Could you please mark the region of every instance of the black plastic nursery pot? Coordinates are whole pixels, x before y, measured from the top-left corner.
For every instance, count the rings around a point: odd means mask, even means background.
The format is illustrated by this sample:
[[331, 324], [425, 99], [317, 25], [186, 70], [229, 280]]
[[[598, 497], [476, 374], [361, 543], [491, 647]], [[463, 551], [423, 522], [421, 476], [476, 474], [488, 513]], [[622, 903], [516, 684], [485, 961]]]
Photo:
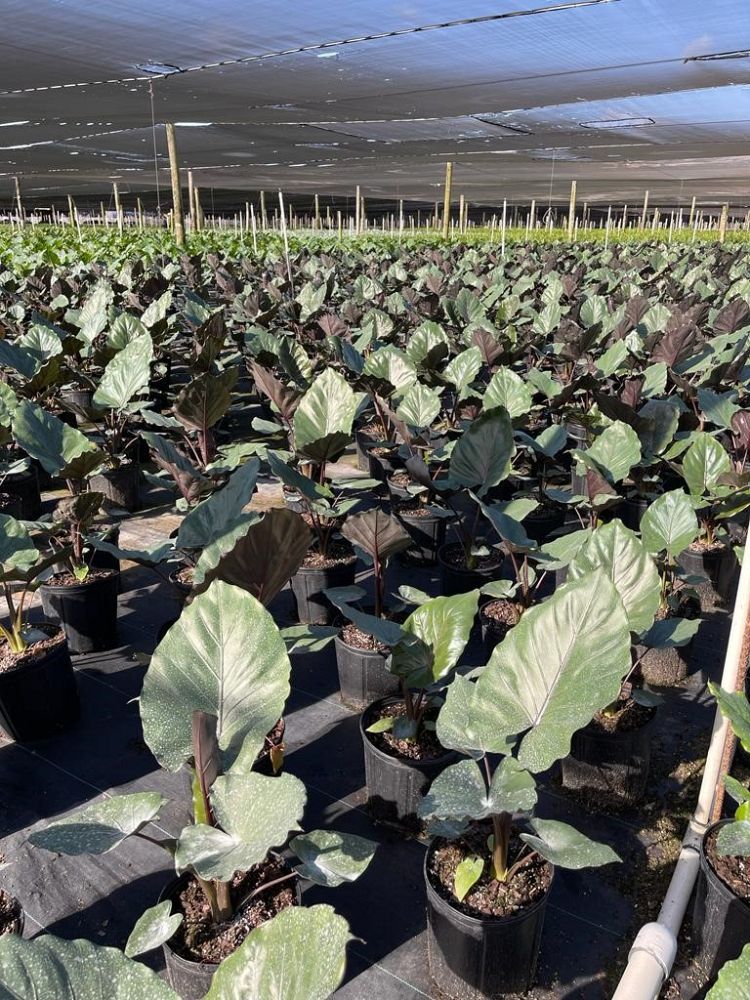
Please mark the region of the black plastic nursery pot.
[[348, 707], [360, 712], [367, 705], [377, 699], [396, 694], [399, 689], [399, 679], [389, 672], [386, 665], [387, 654], [377, 650], [360, 649], [345, 642], [339, 635], [334, 640], [337, 662], [341, 700]]
[[[60, 398], [64, 401], [75, 406], [90, 410], [93, 404], [93, 389], [86, 387], [75, 387], [63, 390]], [[77, 424], [82, 424], [86, 422], [86, 418], [76, 413], [75, 417]]]
[[2, 491], [18, 498], [20, 505], [20, 512], [19, 517], [24, 520], [36, 520], [41, 513], [41, 495], [36, 467], [32, 466], [25, 471], [6, 476], [2, 484]]
[[136, 462], [125, 462], [114, 469], [110, 469], [91, 477], [90, 483], [92, 490], [102, 493], [106, 499], [116, 506], [124, 509], [129, 512], [137, 511], [140, 507], [140, 465]]
[[554, 532], [562, 528], [566, 518], [566, 511], [563, 507], [557, 508], [541, 506], [525, 517], [523, 521], [523, 528], [528, 536], [539, 544], [546, 542]]
[[716, 873], [707, 854], [707, 843], [710, 837], [731, 820], [723, 820], [709, 827], [703, 838], [700, 851], [700, 865], [693, 912], [693, 942], [697, 964], [712, 981], [726, 962], [738, 958], [743, 948], [750, 940], [750, 902], [739, 897]]
[[508, 917], [480, 918], [461, 912], [436, 891], [430, 878], [429, 865], [438, 843], [434, 841], [425, 853], [423, 872], [427, 899], [427, 945], [429, 974], [442, 994], [454, 1000], [498, 1000], [508, 994], [525, 993], [534, 982], [549, 891], [515, 915]]
[[399, 459], [397, 446], [391, 442], [374, 442], [366, 451], [368, 462], [368, 470], [370, 477], [382, 481], [386, 481], [403, 467], [403, 462]]
[[709, 582], [696, 588], [700, 597], [702, 610], [709, 610], [717, 603], [733, 604], [739, 576], [739, 563], [733, 550], [728, 545], [721, 545], [721, 547], [705, 551], [684, 550], [678, 557], [678, 563], [687, 573], [705, 576]]
[[513, 614], [508, 615], [509, 621], [501, 620], [491, 616], [487, 611], [496, 602], [490, 601], [479, 608], [479, 619], [482, 639], [485, 656], [488, 660], [496, 646], [502, 641], [510, 630], [520, 619], [520, 611], [516, 620], [512, 622]]
[[438, 549], [437, 558], [440, 566], [443, 587], [441, 592], [446, 596], [451, 596], [467, 592], [474, 589], [480, 588], [490, 581], [500, 578], [502, 574], [503, 558], [498, 552], [497, 561], [488, 566], [471, 569], [456, 565], [448, 556], [462, 547], [456, 543], [450, 543]]
[[623, 802], [634, 803], [641, 799], [645, 791], [649, 773], [655, 718], [655, 709], [650, 719], [640, 727], [618, 732], [610, 732], [600, 729], [592, 722], [573, 735], [570, 754], [561, 761], [562, 783], [565, 788], [579, 791], [602, 792]]
[[61, 623], [65, 631], [70, 651], [77, 654], [92, 652], [111, 648], [117, 644], [117, 601], [119, 578], [117, 573], [105, 570], [80, 583], [61, 585], [45, 584], [39, 587], [44, 613], [50, 619]]
[[[219, 966], [217, 963], [199, 962], [185, 958], [176, 951], [166, 942], [162, 946], [168, 981], [181, 1000], [201, 1000], [209, 990], [215, 973]], [[178, 912], [176, 902], [191, 876], [185, 873], [167, 883], [159, 896], [158, 902], [171, 900], [173, 912]], [[295, 883], [296, 901], [294, 905], [301, 905], [301, 890], [298, 879]]]
[[399, 558], [411, 564], [423, 566], [432, 566], [436, 564], [438, 553], [445, 543], [447, 517], [435, 515], [425, 511], [421, 513], [412, 513], [408, 510], [400, 511], [396, 508], [394, 515], [411, 537], [414, 543], [406, 550], [399, 554]]
[[355, 581], [356, 556], [352, 555], [346, 562], [340, 562], [328, 567], [301, 566], [289, 582], [296, 601], [298, 621], [303, 624], [330, 624], [339, 612], [323, 593], [326, 589], [353, 585]]
[[[36, 658], [28, 657], [11, 670], [0, 672], [0, 729], [7, 738], [22, 742], [46, 738], [65, 730], [77, 720], [79, 713], [79, 703], [76, 683], [67, 642], [63, 641]], [[57, 630], [53, 628], [49, 630], [53, 635]]]
[[619, 508], [619, 516], [625, 526], [634, 531], [639, 531], [642, 519], [653, 500], [638, 495], [625, 498]]
[[396, 757], [386, 753], [375, 745], [366, 730], [379, 716], [380, 709], [389, 705], [398, 703], [398, 698], [384, 697], [370, 704], [360, 717], [360, 729], [363, 741], [368, 811], [373, 820], [395, 826], [410, 832], [418, 832], [422, 825], [417, 813], [418, 805], [432, 782], [447, 766], [459, 759], [460, 755], [454, 751], [446, 751], [438, 757], [422, 761]]

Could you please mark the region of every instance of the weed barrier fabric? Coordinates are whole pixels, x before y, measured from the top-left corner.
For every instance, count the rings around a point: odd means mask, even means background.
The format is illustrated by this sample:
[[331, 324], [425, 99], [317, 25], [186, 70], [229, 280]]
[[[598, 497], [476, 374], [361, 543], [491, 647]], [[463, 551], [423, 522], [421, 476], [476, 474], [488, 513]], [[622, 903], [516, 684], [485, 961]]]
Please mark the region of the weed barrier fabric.
[[109, 0], [93, 8], [83, 0], [40, 8], [12, 0], [3, 11], [3, 75], [0, 81], [0, 201], [10, 208], [17, 174], [27, 204], [65, 203], [66, 193], [95, 205], [117, 180], [126, 208], [134, 208], [134, 193], [155, 189], [151, 89], [160, 185], [169, 186], [163, 122], [175, 122], [180, 159], [202, 190], [223, 189], [222, 203], [237, 208], [258, 191], [282, 189], [307, 198], [352, 195], [357, 184], [366, 198], [418, 200], [430, 207], [440, 196], [446, 159], [455, 160], [454, 191], [474, 203], [497, 207], [503, 200], [563, 204], [575, 177], [581, 201], [636, 205], [648, 188], [652, 202], [689, 207], [693, 194], [710, 205], [747, 200], [750, 63], [740, 49], [747, 14], [744, 0], [662, 0], [525, 0], [417, 3], [322, 2], [312, 11], [303, 5], [262, 0], [250, 9], [234, 0], [192, 3], [187, 11], [173, 0], [157, 6], [142, 0], [122, 6]]
[[[119, 627], [122, 648], [74, 658], [82, 706], [81, 722], [61, 736], [30, 745], [0, 743], [0, 851], [11, 864], [3, 871], [3, 887], [23, 901], [28, 936], [40, 931], [122, 947], [138, 917], [172, 877], [163, 852], [133, 837], [100, 857], [62, 857], [40, 851], [25, 843], [30, 831], [45, 826], [48, 819], [114, 792], [158, 790], [172, 803], [162, 812], [153, 835], [176, 834], [187, 820], [178, 807], [184, 776], [159, 770], [142, 740], [137, 707], [132, 701], [140, 691], [144, 670], [143, 655], [153, 648], [160, 625], [176, 612], [172, 591], [146, 570], [131, 567], [123, 571]], [[666, 691], [645, 803], [629, 813], [604, 809], [564, 794], [555, 771], [542, 777], [539, 815], [575, 823], [589, 836], [612, 845], [625, 862], [592, 879], [590, 872], [558, 871], [550, 898], [534, 1000], [575, 996], [584, 1000], [605, 1000], [610, 993], [635, 928], [661, 896], [695, 792], [713, 711], [704, 684], [720, 668], [713, 651], [726, 643], [727, 615], [711, 612], [696, 641], [692, 673], [683, 687]], [[287, 706], [287, 769], [305, 782], [309, 795], [305, 822], [308, 826], [334, 824], [337, 829], [373, 838], [382, 844], [368, 872], [358, 882], [335, 889], [335, 904], [359, 940], [351, 945], [345, 982], [336, 994], [337, 1000], [360, 1000], [365, 996], [397, 1000], [439, 997], [427, 973], [424, 887], [422, 881], [424, 843], [399, 838], [387, 828], [373, 828], [365, 810], [364, 770], [358, 716], [341, 705], [332, 649], [293, 658], [292, 694]], [[438, 570], [393, 565], [393, 582], [435, 591], [439, 584]], [[293, 621], [294, 603], [288, 587], [275, 600], [271, 610], [279, 622]], [[308, 885], [303, 903], [331, 902], [330, 890]], [[476, 637], [467, 649], [467, 668], [485, 661]], [[144, 956], [153, 967], [162, 969], [161, 955]]]

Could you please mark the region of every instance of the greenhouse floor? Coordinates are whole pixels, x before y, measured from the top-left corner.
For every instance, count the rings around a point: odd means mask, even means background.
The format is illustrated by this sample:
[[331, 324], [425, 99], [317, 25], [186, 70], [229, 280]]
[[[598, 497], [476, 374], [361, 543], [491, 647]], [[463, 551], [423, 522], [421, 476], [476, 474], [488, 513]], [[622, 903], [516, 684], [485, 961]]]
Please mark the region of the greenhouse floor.
[[[139, 914], [153, 904], [171, 872], [165, 853], [133, 837], [109, 854], [97, 857], [59, 857], [27, 845], [27, 834], [58, 815], [114, 792], [157, 789], [170, 799], [152, 836], [175, 835], [186, 820], [184, 776], [159, 770], [142, 739], [136, 700], [159, 627], [179, 612], [170, 588], [150, 571], [127, 563], [123, 568], [119, 618], [120, 648], [74, 659], [82, 704], [81, 720], [69, 733], [30, 746], [0, 741], [0, 851], [8, 864], [1, 881], [25, 906], [27, 937], [42, 931], [122, 947]], [[637, 927], [656, 914], [694, 800], [714, 710], [704, 682], [721, 671], [728, 624], [725, 612], [707, 615], [693, 647], [693, 672], [683, 686], [665, 691], [646, 800], [627, 812], [600, 799], [588, 802], [561, 790], [556, 771], [545, 776], [538, 815], [567, 820], [617, 850], [624, 863], [595, 871], [557, 871], [548, 909], [536, 986], [528, 996], [541, 1000], [564, 997], [597, 1000], [610, 996]], [[304, 828], [325, 825], [375, 838], [381, 845], [370, 868], [358, 882], [329, 891], [312, 885], [304, 891], [305, 903], [328, 901], [348, 920], [353, 934], [345, 982], [335, 996], [341, 1000], [407, 1000], [442, 996], [431, 984], [427, 970], [422, 843], [373, 826], [367, 815], [359, 719], [340, 704], [333, 645], [319, 653], [293, 657], [292, 692], [286, 711], [287, 769], [305, 782], [309, 793]], [[167, 507], [154, 507], [129, 519], [120, 544], [131, 547], [168, 534], [177, 520]], [[390, 586], [405, 582], [439, 593], [438, 573], [392, 565]], [[280, 625], [293, 622], [293, 601], [287, 588], [271, 607]], [[469, 666], [482, 662], [481, 645], [474, 639], [464, 659]], [[272, 505], [280, 500], [261, 487], [259, 496]], [[146, 958], [160, 969], [161, 953]]]

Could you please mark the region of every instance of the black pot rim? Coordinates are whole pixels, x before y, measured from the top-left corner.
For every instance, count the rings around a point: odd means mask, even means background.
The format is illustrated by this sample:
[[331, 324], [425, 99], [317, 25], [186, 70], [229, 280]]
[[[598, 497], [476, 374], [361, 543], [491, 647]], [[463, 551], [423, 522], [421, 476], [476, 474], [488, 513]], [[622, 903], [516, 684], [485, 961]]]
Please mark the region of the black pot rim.
[[102, 569], [96, 571], [97, 575], [92, 578], [70, 584], [52, 585], [44, 583], [40, 585], [40, 591], [45, 591], [49, 593], [68, 593], [75, 592], [91, 588], [97, 584], [101, 585], [119, 576], [119, 572], [114, 569]]
[[376, 658], [386, 660], [389, 654], [378, 650], [366, 649], [351, 645], [344, 640], [340, 633], [333, 637], [335, 645], [339, 645], [352, 652], [367, 657]]
[[[220, 963], [204, 962], [188, 959], [178, 953], [170, 944], [171, 938], [167, 941], [162, 943], [162, 947], [168, 950], [175, 961], [189, 970], [201, 969], [215, 972], [219, 967]], [[171, 879], [160, 891], [157, 904], [168, 899], [174, 906], [173, 894], [182, 883], [186, 883], [190, 878], [194, 877], [191, 872], [186, 871]], [[294, 883], [295, 889], [295, 902], [293, 906], [301, 906], [301, 880], [299, 876]], [[269, 851], [267, 855], [282, 860], [281, 855], [274, 851]], [[234, 955], [241, 945], [230, 954]]]
[[424, 854], [423, 865], [423, 874], [428, 900], [434, 907], [455, 915], [457, 923], [466, 921], [471, 926], [479, 928], [484, 927], [496, 927], [502, 925], [508, 926], [524, 921], [546, 904], [554, 882], [556, 867], [548, 861], [551, 871], [550, 883], [543, 895], [526, 907], [510, 916], [492, 917], [478, 917], [462, 912], [436, 890], [431, 881], [427, 864], [437, 849], [438, 838], [433, 838]]
[[338, 561], [332, 566], [307, 566], [301, 565], [294, 575], [302, 574], [303, 575], [310, 573], [319, 573], [337, 569], [341, 567], [347, 567], [356, 563], [357, 559], [356, 553], [352, 553], [352, 555], [345, 560]]
[[362, 737], [368, 744], [374, 755], [380, 759], [390, 762], [393, 766], [419, 770], [426, 770], [437, 766], [444, 762], [446, 766], [451, 760], [460, 758], [460, 754], [454, 750], [446, 750], [443, 755], [423, 761], [398, 757], [384, 752], [375, 744], [365, 729], [365, 720], [369, 713], [377, 706], [400, 703], [401, 699], [394, 696], [385, 696], [370, 703], [362, 712], [359, 719], [359, 726]]
[[442, 545], [437, 552], [437, 559], [440, 565], [456, 573], [461, 573], [487, 575], [495, 572], [502, 567], [504, 560], [502, 554], [498, 552], [498, 560], [496, 565], [481, 568], [471, 569], [465, 566], [458, 567], [446, 560], [444, 554], [446, 549], [456, 546], [460, 548], [460, 542], [449, 542]]
[[653, 712], [651, 716], [643, 725], [627, 730], [611, 732], [593, 729], [593, 719], [578, 731], [587, 735], [602, 739], [611, 742], [627, 742], [636, 734], [640, 734], [654, 728], [658, 714], [658, 706], [653, 706]]
[[63, 642], [56, 646], [48, 650], [40, 657], [34, 659], [30, 658], [0, 673], [0, 685], [4, 676], [17, 675], [22, 672], [37, 669], [45, 665], [50, 658], [56, 655], [60, 652], [68, 648], [63, 627], [50, 622], [44, 622], [40, 625], [56, 629], [49, 637], [54, 638], [61, 634], [63, 635]]
[[702, 837], [700, 845], [700, 863], [707, 879], [710, 879], [725, 897], [734, 901], [742, 907], [750, 911], [750, 902], [739, 897], [723, 880], [716, 871], [710, 861], [706, 848], [707, 838], [716, 830], [732, 822], [732, 818], [725, 818], [710, 825]]

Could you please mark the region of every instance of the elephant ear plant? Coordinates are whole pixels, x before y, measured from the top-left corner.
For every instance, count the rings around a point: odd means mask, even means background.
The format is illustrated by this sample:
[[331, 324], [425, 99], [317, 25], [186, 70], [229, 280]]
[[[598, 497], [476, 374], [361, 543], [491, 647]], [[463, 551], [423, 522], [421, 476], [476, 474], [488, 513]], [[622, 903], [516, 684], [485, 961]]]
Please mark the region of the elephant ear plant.
[[[72, 997], [84, 1000], [179, 1000], [181, 996], [153, 971], [133, 958], [157, 946], [164, 926], [173, 927], [176, 916], [165, 920], [159, 906], [148, 912], [137, 923], [123, 952], [83, 940], [70, 941], [44, 934], [28, 942], [15, 934], [0, 938], [0, 997], [18, 1000]], [[325, 1000], [336, 990], [344, 975], [346, 946], [351, 937], [346, 921], [325, 904], [285, 910], [248, 934], [241, 946], [218, 966], [205, 1000], [227, 1000], [248, 995], [248, 983], [252, 983], [254, 997], [281, 997], [285, 1000]]]
[[[490, 995], [527, 990], [533, 979], [544, 907], [555, 866], [578, 868], [606, 864], [618, 858], [609, 847], [595, 843], [568, 824], [534, 815], [537, 798], [534, 775], [549, 768], [569, 751], [573, 734], [616, 698], [630, 662], [630, 631], [627, 612], [606, 573], [597, 570], [562, 587], [545, 602], [529, 610], [495, 649], [487, 665], [470, 676], [455, 677], [437, 719], [437, 736], [441, 744], [468, 756], [440, 773], [420, 806], [421, 817], [432, 822], [436, 835], [426, 855], [425, 868], [428, 896], [430, 969], [439, 987], [452, 996], [469, 986]], [[494, 958], [490, 969], [487, 956], [494, 953], [493, 927], [503, 927], [502, 959]], [[461, 949], [470, 958], [458, 968], [450, 959]], [[530, 923], [537, 930], [508, 931], [507, 919], [513, 917], [516, 929]]]
[[[117, 847], [127, 836], [135, 836], [168, 851], [181, 878], [162, 893], [179, 914], [202, 912], [200, 932], [191, 932], [192, 924], [163, 921], [153, 947], [171, 940], [169, 947], [196, 963], [218, 961], [232, 948], [221, 935], [228, 921], [236, 926], [235, 943], [251, 920], [247, 915], [252, 901], [262, 895], [265, 911], [280, 911], [295, 904], [294, 886], [300, 877], [331, 887], [356, 878], [368, 866], [375, 845], [359, 837], [323, 830], [293, 836], [288, 848], [301, 862], [294, 870], [270, 851], [298, 831], [306, 800], [305, 786], [288, 772], [273, 778], [257, 771], [257, 760], [269, 730], [281, 716], [289, 688], [290, 665], [283, 640], [271, 616], [251, 594], [217, 579], [189, 604], [158, 646], [146, 674], [139, 704], [145, 739], [160, 765], [171, 772], [187, 769], [191, 784], [192, 819], [173, 837], [158, 839], [144, 832], [166, 803], [157, 791], [113, 796], [57, 821], [29, 837], [34, 845], [64, 854], [103, 853]], [[205, 910], [190, 901], [204, 900]]]

